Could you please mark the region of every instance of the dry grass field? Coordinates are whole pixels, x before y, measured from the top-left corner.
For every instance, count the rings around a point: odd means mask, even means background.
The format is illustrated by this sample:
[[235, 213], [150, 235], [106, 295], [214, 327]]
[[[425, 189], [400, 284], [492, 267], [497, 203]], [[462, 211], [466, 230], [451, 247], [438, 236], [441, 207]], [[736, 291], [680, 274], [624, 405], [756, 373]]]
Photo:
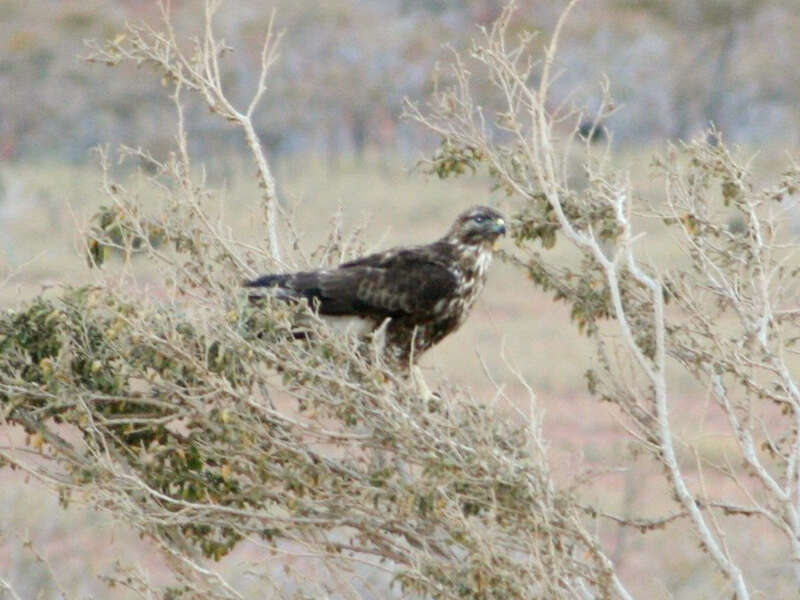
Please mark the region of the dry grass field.
[[[517, 407], [527, 395], [515, 371], [531, 386], [545, 415], [544, 428], [557, 480], [571, 481], [575, 472], [586, 472], [586, 484], [578, 491], [586, 500], [619, 514], [647, 516], [674, 511], [657, 466], [644, 456], [632, 462], [627, 435], [613, 410], [588, 396], [583, 374], [591, 364], [591, 345], [570, 322], [568, 310], [535, 288], [525, 275], [507, 264], [495, 263], [483, 296], [466, 325], [425, 356], [422, 366], [431, 384], [465, 386], [490, 401]], [[442, 234], [455, 214], [469, 204], [490, 202], [509, 212], [515, 208], [502, 197], [490, 195], [488, 182], [477, 176], [444, 182], [407, 171], [406, 166], [368, 161], [359, 165], [344, 163], [332, 171], [316, 160], [279, 164], [280, 194], [286, 209], [291, 210], [301, 247], [292, 257], [300, 266], [324, 240], [338, 214], [345, 232], [363, 228], [358, 239], [365, 250], [429, 241]], [[0, 477], [0, 574], [33, 598], [61, 598], [57, 585], [71, 598], [105, 597], [106, 591], [98, 576], [109, 572], [115, 561], [152, 568], [156, 557], [120, 523], [82, 508], [79, 501], [62, 510], [55, 496], [21, 473], [1, 472]], [[4, 191], [0, 199], [0, 307], [4, 310], [40, 293], [57, 294], [59, 286], [89, 283], [97, 274], [89, 270], [81, 253], [81, 230], [94, 209], [103, 202], [98, 168], [18, 164], [0, 169]], [[643, 535], [602, 521], [598, 526], [628, 588], [642, 598], [712, 598], [725, 588], [698, 551], [696, 541], [680, 524]], [[673, 381], [671, 403], [675, 434], [709, 455], [723, 460], [732, 439], [717, 434], [719, 418], [706, 394], [687, 380]], [[220, 216], [241, 238], [258, 243], [263, 228], [249, 164], [236, 164], [218, 184], [224, 191]], [[787, 561], [752, 520], [743, 519], [738, 535], [758, 541], [751, 556], [739, 558], [767, 598], [792, 597]], [[645, 242], [645, 254], [664, 264], [682, 259], [668, 237], [655, 229]], [[618, 159], [629, 166], [642, 194], [658, 200], [658, 183], [649, 180], [646, 154]], [[131, 271], [138, 286], [158, 295], [159, 282], [148, 265], [135, 261]], [[243, 557], [259, 561], [258, 550], [250, 548], [225, 559], [233, 570]], [[559, 242], [550, 254], [556, 260], [572, 259], [564, 244]], [[50, 568], [25, 546], [28, 535]], [[711, 474], [705, 486], [733, 486]], [[123, 267], [120, 260], [112, 260], [103, 268], [113, 273]], [[19, 433], [0, 429], [0, 445]], [[683, 462], [690, 473], [696, 457], [686, 455]], [[133, 172], [126, 177], [128, 186], [139, 185]], [[515, 252], [512, 243], [505, 241], [506, 251]]]

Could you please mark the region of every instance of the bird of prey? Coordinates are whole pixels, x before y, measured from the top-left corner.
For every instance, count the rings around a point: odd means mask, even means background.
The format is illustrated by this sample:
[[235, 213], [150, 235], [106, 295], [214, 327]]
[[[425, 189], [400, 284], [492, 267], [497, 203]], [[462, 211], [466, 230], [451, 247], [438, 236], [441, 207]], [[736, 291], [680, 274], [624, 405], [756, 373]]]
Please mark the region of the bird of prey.
[[401, 367], [409, 368], [427, 350], [463, 323], [484, 285], [495, 241], [506, 232], [505, 219], [497, 210], [484, 206], [474, 206], [459, 215], [446, 234], [440, 239], [427, 245], [399, 247], [368, 255], [332, 268], [301, 272], [266, 275], [244, 283], [248, 288], [266, 288], [261, 292], [286, 301], [300, 301], [305, 298], [311, 307], [327, 320], [337, 318], [358, 322], [362, 333], [382, 332], [384, 358]]

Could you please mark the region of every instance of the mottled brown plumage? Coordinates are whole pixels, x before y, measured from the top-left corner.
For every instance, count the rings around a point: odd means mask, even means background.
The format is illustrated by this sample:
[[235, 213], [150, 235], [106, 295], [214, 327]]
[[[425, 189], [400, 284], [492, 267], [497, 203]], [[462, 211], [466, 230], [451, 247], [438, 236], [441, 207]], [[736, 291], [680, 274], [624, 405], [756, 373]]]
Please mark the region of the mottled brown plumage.
[[267, 293], [284, 300], [295, 301], [305, 298], [322, 315], [332, 317], [358, 317], [373, 331], [385, 323], [385, 356], [403, 365], [407, 365], [462, 324], [483, 287], [491, 257], [492, 247], [497, 238], [505, 233], [505, 224], [501, 214], [490, 207], [476, 206], [461, 214], [444, 237], [428, 245], [396, 248], [366, 256], [343, 264], [336, 268], [286, 274], [267, 275], [245, 283], [248, 288], [267, 288]]

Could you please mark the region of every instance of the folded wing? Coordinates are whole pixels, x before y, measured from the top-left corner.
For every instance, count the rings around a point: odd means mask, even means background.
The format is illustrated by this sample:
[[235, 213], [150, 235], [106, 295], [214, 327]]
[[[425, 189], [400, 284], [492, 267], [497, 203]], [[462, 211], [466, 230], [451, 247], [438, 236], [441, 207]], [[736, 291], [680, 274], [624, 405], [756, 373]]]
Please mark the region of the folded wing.
[[246, 283], [247, 287], [268, 287], [275, 296], [287, 300], [306, 298], [312, 306], [317, 306], [321, 315], [354, 315], [367, 316], [377, 319], [417, 316], [422, 319], [430, 317], [430, 313], [435, 310], [439, 301], [452, 297], [458, 285], [457, 276], [427, 248], [406, 248], [370, 255], [342, 265], [334, 269], [265, 276]]

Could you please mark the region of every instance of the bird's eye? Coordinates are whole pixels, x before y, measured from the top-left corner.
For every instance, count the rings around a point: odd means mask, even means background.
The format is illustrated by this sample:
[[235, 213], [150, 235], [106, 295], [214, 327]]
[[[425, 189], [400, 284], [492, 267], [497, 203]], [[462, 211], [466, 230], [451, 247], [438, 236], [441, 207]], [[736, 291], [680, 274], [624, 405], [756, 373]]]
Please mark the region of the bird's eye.
[[479, 224], [485, 222], [487, 219], [486, 215], [481, 214], [477, 214], [479, 215], [474, 215], [472, 218], [474, 222], [479, 223]]

